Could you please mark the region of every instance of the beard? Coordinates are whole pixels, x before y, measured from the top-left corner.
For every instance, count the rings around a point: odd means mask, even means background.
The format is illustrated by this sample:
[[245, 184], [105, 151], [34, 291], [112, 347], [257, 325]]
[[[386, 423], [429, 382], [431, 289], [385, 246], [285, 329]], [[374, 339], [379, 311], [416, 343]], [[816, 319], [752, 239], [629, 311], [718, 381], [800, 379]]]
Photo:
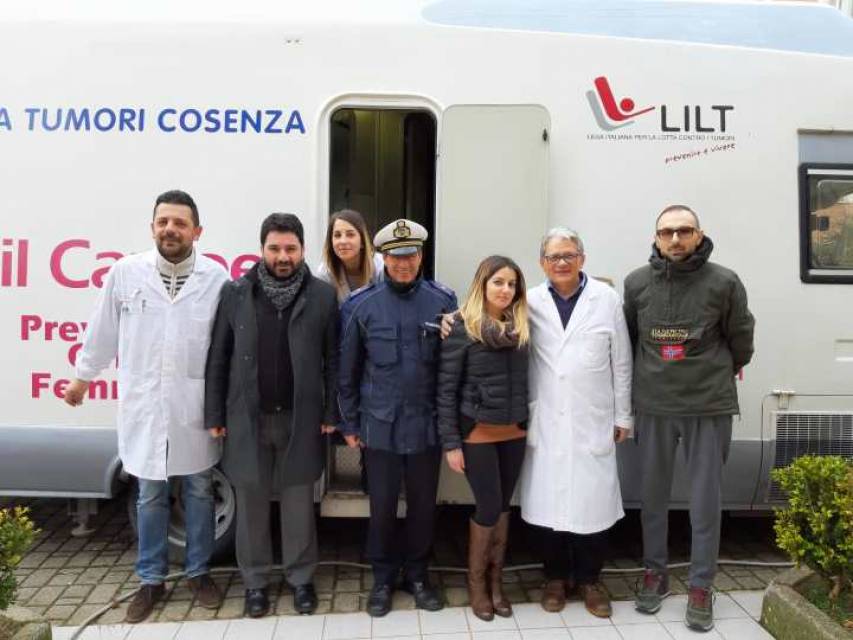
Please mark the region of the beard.
[[298, 270], [302, 263], [302, 260], [296, 261], [285, 261], [279, 260], [270, 262], [265, 260], [265, 265], [269, 273], [274, 277], [278, 279], [286, 279], [292, 276]]
[[180, 238], [166, 236], [164, 237], [158, 237], [156, 241], [156, 247], [163, 258], [172, 262], [179, 262], [189, 256], [192, 250], [192, 242], [187, 243], [183, 243]]

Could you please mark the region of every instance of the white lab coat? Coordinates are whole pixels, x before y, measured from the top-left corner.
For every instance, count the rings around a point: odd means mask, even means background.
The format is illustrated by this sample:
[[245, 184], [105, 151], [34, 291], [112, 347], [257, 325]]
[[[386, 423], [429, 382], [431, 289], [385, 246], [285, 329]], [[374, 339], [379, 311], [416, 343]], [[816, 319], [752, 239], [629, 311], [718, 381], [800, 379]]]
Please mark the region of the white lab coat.
[[624, 515], [615, 456], [614, 427], [632, 428], [631, 403], [632, 358], [630, 341], [619, 296], [612, 288], [589, 277], [565, 330], [546, 282], [534, 288], [528, 294], [531, 326], [530, 368], [529, 373], [530, 407], [526, 454], [520, 478], [520, 499], [523, 519], [533, 524], [558, 530], [586, 534], [605, 530]]
[[137, 477], [153, 480], [164, 480], [171, 476], [192, 474], [208, 469], [216, 463], [220, 454], [219, 444], [204, 430], [203, 417], [205, 367], [210, 335], [222, 285], [228, 278], [225, 269], [197, 252], [192, 273], [174, 300], [170, 299], [156, 267], [156, 250], [121, 258], [111, 268], [86, 331], [76, 364], [76, 377], [91, 381], [118, 356], [119, 401], [117, 423], [119, 455], [126, 471]]

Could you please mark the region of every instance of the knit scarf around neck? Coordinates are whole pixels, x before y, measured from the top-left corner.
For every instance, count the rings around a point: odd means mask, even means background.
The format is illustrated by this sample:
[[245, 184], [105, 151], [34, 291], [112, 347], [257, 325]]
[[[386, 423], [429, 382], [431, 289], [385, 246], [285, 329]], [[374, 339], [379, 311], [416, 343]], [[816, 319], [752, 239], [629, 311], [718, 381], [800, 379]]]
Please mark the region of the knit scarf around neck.
[[303, 284], [307, 270], [305, 263], [301, 263], [294, 273], [285, 278], [277, 278], [270, 273], [262, 259], [258, 264], [258, 278], [263, 291], [277, 310], [282, 311], [292, 304]]
[[483, 342], [486, 346], [492, 349], [514, 348], [518, 348], [519, 337], [517, 332], [515, 332], [513, 321], [509, 319], [502, 324], [497, 322], [491, 317], [484, 315], [481, 326], [481, 334]]

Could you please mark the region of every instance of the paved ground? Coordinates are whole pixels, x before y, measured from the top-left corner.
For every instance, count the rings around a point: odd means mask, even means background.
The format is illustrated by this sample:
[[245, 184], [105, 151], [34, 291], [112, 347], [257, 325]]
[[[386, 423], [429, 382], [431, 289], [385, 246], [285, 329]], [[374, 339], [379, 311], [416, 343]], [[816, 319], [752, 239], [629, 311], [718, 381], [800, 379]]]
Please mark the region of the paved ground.
[[[631, 602], [615, 602], [613, 618], [602, 620], [589, 615], [579, 603], [570, 604], [561, 614], [544, 612], [538, 604], [526, 603], [515, 605], [513, 618], [484, 622], [476, 619], [467, 608], [447, 608], [440, 612], [394, 611], [384, 618], [372, 619], [362, 612], [305, 616], [278, 616], [255, 620], [247, 619], [194, 622], [103, 626], [87, 629], [81, 640], [350, 640], [370, 638], [388, 640], [680, 640], [684, 638], [695, 640], [773, 640], [755, 620], [760, 613], [761, 591], [738, 591], [718, 595], [715, 605], [716, 627], [709, 634], [689, 631], [682, 623], [686, 596], [670, 597], [655, 617], [636, 613]], [[69, 640], [76, 629], [72, 627], [54, 627], [54, 640]]]
[[[42, 532], [16, 572], [20, 583], [18, 603], [62, 626], [77, 625], [95, 611], [138, 585], [134, 576], [135, 542], [126, 514], [125, 501], [122, 497], [101, 504], [100, 513], [93, 520], [94, 532], [89, 538], [73, 538], [64, 500], [31, 500], [32, 514]], [[320, 600], [319, 613], [351, 613], [363, 610], [371, 581], [370, 571], [333, 564], [337, 562], [363, 562], [362, 548], [365, 537], [365, 521], [322, 519], [319, 525], [322, 560], [331, 564], [319, 568], [315, 582]], [[149, 622], [171, 622], [241, 618], [243, 586], [237, 573], [216, 577], [227, 597], [218, 612], [192, 606], [192, 595], [184, 583], [172, 584], [168, 596], [155, 610]], [[724, 519], [721, 558], [762, 561], [785, 561], [774, 548], [771, 519], [765, 518], [729, 518]], [[439, 514], [439, 524], [433, 564], [437, 566], [464, 567], [468, 507], [442, 507]], [[611, 568], [627, 568], [639, 565], [641, 546], [638, 513], [632, 512], [613, 530]], [[720, 591], [762, 590], [778, 569], [722, 566], [715, 585]], [[508, 593], [514, 603], [538, 602], [543, 575], [539, 569], [525, 569], [506, 573]], [[512, 524], [508, 565], [536, 564], [535, 541], [517, 517]], [[671, 562], [686, 561], [690, 530], [684, 513], [676, 513], [671, 520]], [[449, 606], [467, 605], [463, 573], [436, 572], [435, 580], [444, 590]], [[631, 598], [636, 576], [606, 575], [603, 580], [615, 599]], [[278, 583], [273, 588], [274, 614], [293, 613], [290, 589]], [[117, 624], [125, 618], [126, 603], [109, 610], [99, 621], [104, 624]], [[395, 595], [395, 610], [408, 610], [414, 606], [410, 596], [400, 593]], [[675, 593], [685, 593], [685, 571], [676, 569], [672, 586]]]

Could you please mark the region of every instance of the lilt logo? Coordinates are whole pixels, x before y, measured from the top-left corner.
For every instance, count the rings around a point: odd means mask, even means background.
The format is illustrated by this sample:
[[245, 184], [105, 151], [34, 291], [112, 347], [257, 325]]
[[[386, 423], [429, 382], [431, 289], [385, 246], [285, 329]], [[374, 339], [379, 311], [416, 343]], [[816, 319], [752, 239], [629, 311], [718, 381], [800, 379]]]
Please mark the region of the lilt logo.
[[635, 118], [643, 114], [653, 111], [656, 107], [652, 106], [635, 111], [635, 102], [629, 97], [624, 97], [617, 103], [606, 77], [600, 76], [594, 80], [595, 91], [589, 90], [586, 95], [598, 125], [603, 130], [610, 131], [624, 127], [634, 123]]

